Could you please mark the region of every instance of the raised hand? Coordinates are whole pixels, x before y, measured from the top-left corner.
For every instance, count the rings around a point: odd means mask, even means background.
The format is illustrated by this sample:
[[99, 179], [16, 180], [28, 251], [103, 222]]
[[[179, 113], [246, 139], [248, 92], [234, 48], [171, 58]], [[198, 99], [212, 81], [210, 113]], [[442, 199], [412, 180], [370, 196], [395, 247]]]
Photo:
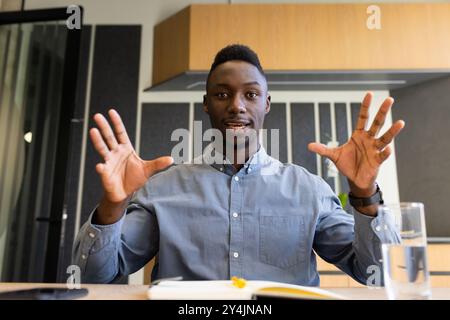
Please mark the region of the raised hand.
[[361, 107], [356, 127], [350, 139], [344, 144], [335, 148], [331, 148], [319, 143], [310, 143], [308, 146], [309, 150], [318, 154], [326, 157], [333, 161], [339, 171], [348, 178], [351, 189], [354, 194], [358, 196], [367, 196], [373, 193], [375, 181], [381, 164], [388, 158], [392, 151], [389, 145], [404, 127], [405, 123], [401, 120], [396, 121], [380, 138], [376, 137], [384, 123], [387, 114], [394, 102], [393, 97], [386, 98], [379, 109], [371, 126], [368, 130], [365, 130], [369, 114], [369, 109], [372, 98], [372, 93], [368, 92], [364, 98]]
[[[171, 165], [174, 160], [170, 157], [162, 157], [149, 161], [142, 160], [136, 153], [130, 141], [123, 123], [119, 115], [115, 110], [111, 109], [108, 113], [112, 124], [112, 128], [103, 115], [98, 113], [94, 115], [94, 120], [99, 128], [92, 128], [89, 133], [92, 142], [96, 150], [105, 162], [96, 164], [96, 170], [100, 177], [104, 192], [103, 198], [98, 211], [105, 211], [105, 208], [113, 209], [115, 203], [119, 207], [123, 207], [124, 203], [130, 198], [133, 193], [143, 186], [150, 177], [159, 171]], [[104, 216], [114, 216], [116, 214], [100, 212]]]

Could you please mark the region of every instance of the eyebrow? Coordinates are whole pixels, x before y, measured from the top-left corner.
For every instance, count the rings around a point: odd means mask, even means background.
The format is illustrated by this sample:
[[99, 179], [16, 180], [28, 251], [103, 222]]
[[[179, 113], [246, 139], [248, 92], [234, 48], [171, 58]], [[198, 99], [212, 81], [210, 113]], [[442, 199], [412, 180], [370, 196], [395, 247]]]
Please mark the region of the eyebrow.
[[[262, 86], [261, 85], [258, 81], [253, 81], [251, 82], [244, 83], [245, 86], [254, 85]], [[230, 87], [230, 85], [225, 83], [218, 83], [214, 85], [218, 87], [220, 86], [225, 87]]]

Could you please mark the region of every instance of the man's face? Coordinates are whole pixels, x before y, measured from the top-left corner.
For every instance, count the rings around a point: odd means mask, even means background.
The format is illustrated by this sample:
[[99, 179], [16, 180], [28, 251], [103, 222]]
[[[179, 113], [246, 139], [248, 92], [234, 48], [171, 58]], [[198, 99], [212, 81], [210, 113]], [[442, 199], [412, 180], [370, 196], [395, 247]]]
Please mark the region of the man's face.
[[236, 134], [245, 133], [250, 129], [254, 129], [258, 132], [262, 128], [265, 115], [270, 109], [270, 97], [267, 91], [267, 84], [266, 80], [256, 67], [249, 63], [235, 60], [237, 61], [229, 61], [221, 64], [211, 73], [207, 89], [207, 93], [204, 98], [204, 109], [210, 116], [212, 127], [220, 130], [223, 136], [226, 137], [226, 130], [233, 130]]

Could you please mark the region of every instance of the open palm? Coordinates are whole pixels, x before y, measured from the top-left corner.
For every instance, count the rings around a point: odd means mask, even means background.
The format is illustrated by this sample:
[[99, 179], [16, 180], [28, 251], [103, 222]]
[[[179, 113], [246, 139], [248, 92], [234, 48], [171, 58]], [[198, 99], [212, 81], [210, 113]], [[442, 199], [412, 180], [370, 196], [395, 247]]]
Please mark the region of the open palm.
[[374, 120], [369, 130], [365, 130], [369, 114], [369, 109], [372, 98], [372, 93], [367, 93], [363, 100], [360, 111], [356, 128], [347, 142], [339, 147], [331, 148], [319, 143], [310, 143], [308, 146], [309, 150], [317, 153], [330, 159], [336, 166], [339, 171], [352, 183], [357, 187], [361, 189], [370, 189], [373, 185], [376, 179], [381, 164], [388, 158], [392, 151], [388, 145], [403, 128], [405, 124], [402, 120], [399, 120], [392, 125], [387, 132], [377, 139], [376, 136], [379, 132], [385, 121], [386, 116], [394, 101], [391, 97], [385, 99], [378, 111]]
[[172, 164], [173, 160], [171, 157], [162, 157], [149, 161], [142, 160], [136, 153], [129, 139], [122, 121], [119, 115], [116, 111], [111, 109], [108, 113], [114, 129], [114, 132], [104, 116], [100, 114], [94, 115], [94, 120], [99, 128], [90, 129], [90, 137], [96, 150], [105, 161], [96, 165], [96, 171], [100, 176], [106, 199], [114, 203], [120, 202], [126, 199], [145, 184], [149, 177], [161, 170]]

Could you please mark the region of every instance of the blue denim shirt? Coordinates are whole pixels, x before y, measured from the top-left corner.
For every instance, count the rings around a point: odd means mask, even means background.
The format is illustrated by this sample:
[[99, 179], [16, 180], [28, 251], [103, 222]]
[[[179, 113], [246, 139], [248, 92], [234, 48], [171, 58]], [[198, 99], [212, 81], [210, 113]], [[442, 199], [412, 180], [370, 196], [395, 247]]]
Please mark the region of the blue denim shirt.
[[283, 164], [268, 155], [262, 146], [238, 172], [231, 164], [187, 164], [174, 166], [150, 178], [144, 187], [137, 191], [122, 218], [116, 223], [109, 225], [96, 225], [91, 223], [92, 215], [79, 231], [74, 245], [73, 260], [81, 269], [82, 283], [108, 283], [139, 270], [158, 253], [158, 265], [154, 272], [154, 278], [182, 276], [184, 280], [205, 280], [230, 279], [233, 275], [250, 280], [270, 280], [302, 285], [319, 286], [319, 276], [316, 266], [316, 253], [327, 262], [332, 263], [358, 281], [364, 283], [371, 274], [374, 265], [381, 267], [381, 242], [393, 242], [396, 238], [393, 223], [380, 214], [374, 218], [355, 211], [352, 215], [343, 210], [339, 200], [328, 185], [321, 178], [294, 164]]

